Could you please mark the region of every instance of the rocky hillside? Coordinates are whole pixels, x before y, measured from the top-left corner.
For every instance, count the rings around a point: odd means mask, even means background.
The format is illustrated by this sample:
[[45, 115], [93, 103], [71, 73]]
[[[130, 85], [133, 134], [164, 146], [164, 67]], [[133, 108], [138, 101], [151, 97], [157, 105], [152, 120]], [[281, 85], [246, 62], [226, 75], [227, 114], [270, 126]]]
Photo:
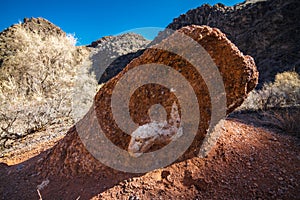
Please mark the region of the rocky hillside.
[[95, 73], [99, 84], [103, 83], [107, 81], [116, 75], [132, 60], [140, 55], [150, 42], [151, 41], [147, 40], [140, 35], [133, 33], [122, 34], [124, 35], [114, 36], [107, 36], [100, 39], [96, 41], [87, 46], [95, 48], [92, 54], [91, 59], [93, 61], [93, 65], [92, 69]]
[[[290, 0], [284, 1], [274, 0], [252, 0], [233, 7], [226, 7], [220, 4], [211, 7], [206, 5], [191, 11], [175, 20], [169, 27], [187, 35], [189, 39], [179, 38], [175, 34], [161, 43], [162, 49], [143, 49], [150, 43], [138, 35], [132, 34], [102, 38], [87, 47], [76, 47], [74, 38], [43, 18], [25, 19], [23, 23], [15, 25], [0, 33], [0, 192], [2, 199], [207, 199], [300, 199], [300, 173], [299, 106], [300, 76], [294, 72], [285, 72], [277, 75], [274, 83], [266, 84], [260, 92], [253, 93], [249, 107], [262, 107], [257, 111], [233, 112], [229, 117], [218, 124], [213, 133], [209, 132], [209, 124], [218, 122], [220, 115], [214, 117], [215, 113], [230, 113], [241, 104], [258, 82], [258, 75], [254, 61], [248, 54], [254, 55], [262, 76], [261, 82], [271, 79], [276, 73], [299, 65], [298, 33], [299, 27], [295, 21], [298, 17], [299, 2]], [[112, 110], [112, 93], [128, 71], [136, 69], [142, 64], [159, 63], [172, 67], [187, 80], [187, 85], [170, 77], [171, 72], [165, 71], [162, 76], [167, 77], [165, 82], [177, 86], [169, 89], [161, 85], [146, 84], [134, 91], [127, 105], [124, 99], [127, 84], [123, 84], [117, 97], [117, 105], [129, 107], [131, 116], [122, 115], [121, 121], [126, 123], [131, 121], [146, 125], [152, 120], [147, 111], [155, 104], [162, 104], [167, 112], [167, 117], [171, 115], [171, 103], [175, 102], [179, 104], [181, 118], [186, 132], [167, 146], [173, 133], [171, 127], [166, 125], [161, 133], [154, 129], [160, 141], [149, 140], [152, 146], [145, 150], [138, 148], [144, 153], [154, 151], [163, 146], [157, 154], [144, 154], [141, 160], [133, 158], [124, 152], [133, 138], [121, 129]], [[195, 59], [184, 59], [189, 55], [195, 55], [188, 41], [198, 42], [212, 57], [222, 78], [212, 71], [201, 76], [193, 66], [193, 62], [199, 62], [202, 57], [197, 55]], [[160, 161], [175, 157], [168, 152], [169, 147], [173, 147], [177, 154], [189, 138], [189, 128], [195, 119], [199, 124], [194, 141], [184, 154], [175, 162], [165, 167], [160, 167]], [[159, 169], [137, 174], [117, 170], [116, 166], [128, 166], [135, 170], [141, 167], [157, 167], [158, 163]], [[219, 24], [221, 29], [245, 52], [242, 53], [219, 29], [195, 25], [180, 27], [197, 22], [212, 25]], [[137, 82], [140, 77], [148, 76], [151, 72], [145, 70], [131, 77], [130, 82]], [[175, 45], [176, 54], [163, 49], [180, 41], [182, 46]], [[223, 85], [216, 81], [223, 81], [225, 92], [215, 90], [210, 86]], [[76, 110], [71, 104], [76, 105], [81, 109], [76, 118], [70, 114]], [[117, 148], [111, 148], [110, 143], [102, 144], [109, 139]], [[189, 94], [189, 84], [195, 92], [195, 96]], [[222, 106], [223, 98], [226, 93], [227, 104]], [[78, 119], [78, 124], [66, 131]], [[98, 87], [98, 83], [107, 82], [102, 87]], [[195, 105], [188, 101], [195, 97]], [[199, 107], [201, 115], [197, 118], [198, 109], [193, 108]], [[93, 100], [94, 107], [87, 112]], [[181, 57], [180, 50], [187, 54]], [[205, 134], [210, 135], [203, 141]], [[10, 154], [4, 154], [10, 148]], [[21, 151], [16, 150], [18, 144]], [[201, 140], [204, 145], [200, 148]], [[135, 140], [139, 142], [148, 140]]]
[[[79, 66], [88, 58], [89, 54], [88, 47], [75, 47], [76, 39], [62, 31], [61, 29], [50, 22], [42, 18], [29, 18], [20, 23], [12, 26], [0, 33], [0, 149], [16, 146], [15, 141], [23, 139], [28, 135], [37, 132], [42, 131], [54, 124], [62, 124], [56, 133], [63, 133], [73, 122], [72, 116], [70, 115], [71, 109], [72, 89], [74, 77]], [[53, 137], [57, 134], [50, 135], [44, 137]], [[27, 146], [25, 142], [22, 143]]]
[[[85, 65], [80, 68], [80, 73], [77, 73], [76, 83], [75, 87], [77, 92], [74, 93], [73, 104], [77, 107], [74, 107], [73, 111], [74, 117], [76, 121], [80, 120], [89, 110], [92, 105], [92, 101], [96, 93], [97, 87], [97, 83], [100, 84], [99, 88], [101, 84], [106, 82], [110, 79], [115, 76], [133, 59], [140, 55], [145, 47], [151, 42], [143, 38], [141, 35], [130, 33], [114, 36], [107, 36], [103, 37], [87, 46], [91, 50], [88, 61]], [[91, 77], [86, 75], [92, 75], [92, 80]]]
[[200, 25], [208, 25], [212, 27], [216, 27], [226, 34], [229, 39], [244, 53], [250, 55], [255, 59], [260, 74], [259, 87], [264, 82], [273, 81], [277, 73], [294, 69], [300, 74], [300, 47], [299, 43], [300, 37], [300, 0], [248, 0], [243, 3], [230, 7], [225, 6], [221, 4], [217, 4], [213, 6], [206, 4], [200, 7], [193, 9], [173, 20], [173, 22], [166, 27], [175, 30], [179, 29], [184, 26], [193, 24]]
[[[24, 141], [31, 134], [35, 134], [39, 135], [38, 140], [42, 138], [49, 140], [65, 133], [67, 129], [83, 116], [90, 107], [97, 88], [97, 80], [101, 83], [106, 81], [119, 72], [134, 58], [140, 54], [134, 54], [138, 51], [144, 48], [150, 42], [139, 35], [135, 34], [126, 34], [118, 36], [112, 36], [104, 37], [87, 47], [75, 47], [76, 39], [71, 35], [67, 34], [57, 26], [45, 19], [41, 18], [25, 18], [23, 23], [16, 24], [8, 28], [0, 33], [0, 151], [0, 156], [6, 152], [16, 148], [23, 148], [34, 142], [32, 138], [28, 142]], [[75, 86], [79, 92], [89, 87], [89, 94], [85, 93], [85, 96], [80, 96], [80, 92], [76, 97], [72, 91]], [[71, 104], [75, 102], [80, 109], [75, 112]], [[99, 78], [101, 70], [108, 68], [104, 73], [102, 77]], [[54, 126], [58, 127], [53, 130]]]

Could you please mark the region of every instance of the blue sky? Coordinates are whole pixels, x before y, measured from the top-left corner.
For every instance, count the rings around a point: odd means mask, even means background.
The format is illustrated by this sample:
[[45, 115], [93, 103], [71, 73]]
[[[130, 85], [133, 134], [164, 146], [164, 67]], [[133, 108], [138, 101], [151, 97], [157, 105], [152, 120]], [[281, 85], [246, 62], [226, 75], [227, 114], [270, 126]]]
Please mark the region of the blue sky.
[[162, 0], [129, 0], [125, 1], [119, 0], [94, 0], [74, 1], [53, 0], [49, 1], [43, 0], [1, 0], [0, 25], [0, 32], [15, 23], [22, 21], [24, 17], [42, 17], [47, 19], [56, 25], [62, 28], [66, 33], [75, 33], [80, 45], [88, 44], [104, 36], [113, 35], [133, 29], [144, 27], [158, 27], [162, 28], [167, 26], [172, 20], [190, 9], [195, 8], [205, 3], [213, 5], [220, 2], [226, 5], [233, 5], [237, 3], [243, 2], [243, 0]]

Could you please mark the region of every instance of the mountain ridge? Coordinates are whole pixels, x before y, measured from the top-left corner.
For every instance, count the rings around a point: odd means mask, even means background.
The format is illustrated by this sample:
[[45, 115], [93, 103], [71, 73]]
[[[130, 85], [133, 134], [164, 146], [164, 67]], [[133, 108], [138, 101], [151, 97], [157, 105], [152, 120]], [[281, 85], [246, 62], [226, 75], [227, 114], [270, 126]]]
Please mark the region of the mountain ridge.
[[300, 1], [294, 0], [289, 0], [285, 1], [279, 0], [268, 0], [258, 1], [249, 0], [242, 3], [231, 6], [226, 6], [222, 4], [216, 4], [212, 6], [205, 4], [197, 8], [192, 9], [176, 18], [166, 28], [176, 30], [184, 26], [193, 24], [198, 25], [206, 25], [218, 28], [227, 35], [228, 38], [244, 53], [252, 56], [255, 60], [260, 73], [259, 84], [261, 88], [264, 82], [270, 82], [274, 81], [275, 75], [281, 72], [294, 70], [300, 73], [300, 46], [298, 41], [300, 40], [300, 14]]

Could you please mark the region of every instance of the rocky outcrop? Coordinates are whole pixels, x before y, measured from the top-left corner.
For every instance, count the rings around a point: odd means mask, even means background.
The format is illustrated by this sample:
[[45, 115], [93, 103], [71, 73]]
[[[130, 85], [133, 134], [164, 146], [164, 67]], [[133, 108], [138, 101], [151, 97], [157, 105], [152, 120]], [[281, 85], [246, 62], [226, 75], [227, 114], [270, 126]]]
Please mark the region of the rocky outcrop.
[[[91, 71], [92, 71], [96, 74], [96, 78], [99, 84], [103, 83], [107, 81], [118, 74], [123, 69], [124, 69], [129, 62], [140, 55], [150, 42], [151, 41], [147, 40], [140, 35], [133, 33], [127, 33], [122, 35], [114, 36], [107, 36], [100, 39], [96, 41], [91, 43], [88, 47], [94, 47], [91, 57], [93, 64]], [[104, 72], [101, 70], [105, 70]]]
[[87, 47], [95, 48], [99, 45], [97, 44], [100, 44], [104, 43], [112, 39], [113, 38], [115, 37], [113, 36], [105, 36], [97, 40], [92, 42], [91, 44], [87, 45]]
[[38, 34], [42, 36], [47, 36], [51, 35], [58, 36], [66, 36], [66, 33], [60, 28], [49, 21], [43, 18], [39, 18], [41, 17], [37, 18], [24, 18], [23, 22], [21, 25], [23, 28], [34, 33]]
[[43, 38], [50, 36], [48, 35], [57, 36], [66, 36], [66, 33], [63, 31], [58, 27], [44, 18], [24, 18], [23, 23], [16, 24], [4, 30], [0, 33], [0, 67], [6, 57], [13, 55], [17, 54], [16, 53], [19, 49], [18, 43], [23, 41], [18, 41], [19, 38], [16, 37], [16, 32], [21, 29], [27, 31], [31, 33], [36, 34]]
[[300, 37], [300, 1], [296, 0], [289, 0], [285, 1], [279, 0], [248, 0], [243, 3], [230, 7], [219, 4], [212, 6], [206, 4], [200, 7], [193, 9], [173, 20], [173, 22], [166, 27], [175, 30], [185, 26], [193, 24], [198, 25], [206, 25], [218, 28], [227, 35], [228, 38], [243, 52], [254, 57], [259, 73], [260, 71], [259, 86], [262, 86], [263, 82], [273, 81], [277, 73], [289, 70], [295, 70], [300, 74], [300, 47], [299, 43]]
[[[117, 146], [122, 149], [126, 150], [130, 141], [130, 136], [121, 130], [118, 126], [112, 113], [111, 103], [113, 91], [116, 85], [124, 75], [142, 65], [154, 63], [166, 65], [177, 71], [189, 82], [195, 93], [198, 100], [198, 105], [191, 105], [193, 109], [199, 107], [200, 114], [198, 130], [192, 144], [180, 160], [196, 156], [198, 152], [209, 125], [209, 121], [212, 120], [212, 99], [210, 99], [211, 91], [208, 91], [208, 84], [203, 80], [212, 80], [216, 78], [216, 74], [207, 74], [208, 77], [204, 77], [195, 69], [191, 63], [179, 55], [153, 47], [145, 50], [143, 54], [128, 64], [124, 70], [115, 77], [108, 81], [97, 93], [94, 100], [94, 105], [83, 119], [78, 123], [82, 125], [79, 131], [83, 131], [80, 138], [75, 128], [70, 129], [66, 137], [50, 150], [48, 154], [40, 164], [40, 171], [47, 176], [50, 174], [58, 174], [68, 176], [84, 173], [85, 174], [91, 174], [101, 170], [101, 174], [108, 177], [116, 171], [102, 164], [93, 157], [86, 149], [80, 139], [85, 140], [87, 138], [92, 139], [93, 133], [97, 128], [96, 124], [100, 124], [102, 129], [107, 137]], [[183, 33], [203, 46], [215, 63], [222, 78], [226, 95], [225, 113], [229, 113], [241, 104], [251, 90], [256, 86], [258, 79], [258, 73], [255, 66], [254, 60], [249, 56], [244, 56], [233, 43], [231, 43], [221, 31], [217, 29], [213, 29], [207, 26], [194, 26], [182, 27], [177, 33]], [[166, 110], [168, 119], [170, 116], [172, 103], [179, 102], [180, 98], [176, 96], [173, 90], [158, 84], [151, 83], [144, 85], [135, 91], [130, 99], [129, 108], [132, 120], [140, 125], [150, 122], [148, 111], [153, 104], [160, 104], [164, 106]], [[179, 39], [171, 37], [162, 41], [161, 46], [173, 46]], [[141, 76], [133, 76], [132, 82], [138, 82]], [[165, 75], [171, 83], [178, 84], [169, 76]], [[161, 146], [154, 146], [147, 152], [161, 148]], [[190, 98], [184, 90], [182, 96], [187, 99]], [[178, 105], [182, 112], [183, 105]], [[187, 124], [191, 119], [187, 119]]]

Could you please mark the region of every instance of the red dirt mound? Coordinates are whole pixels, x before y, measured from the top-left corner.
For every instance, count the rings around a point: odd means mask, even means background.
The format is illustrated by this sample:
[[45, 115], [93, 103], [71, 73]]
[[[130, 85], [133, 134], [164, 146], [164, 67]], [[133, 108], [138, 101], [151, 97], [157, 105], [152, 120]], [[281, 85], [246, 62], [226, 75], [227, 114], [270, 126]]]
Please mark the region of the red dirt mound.
[[277, 134], [262, 127], [246, 124], [247, 120], [227, 119], [222, 129], [222, 134], [215, 147], [206, 158], [194, 158], [174, 164], [168, 167], [156, 170], [143, 175], [123, 173], [110, 170], [111, 174], [107, 174], [107, 168], [103, 173], [97, 172], [90, 176], [76, 176], [66, 179], [56, 176], [43, 177], [35, 170], [38, 160], [42, 158], [44, 153], [29, 160], [14, 166], [0, 165], [0, 192], [2, 199], [21, 199], [38, 198], [37, 186], [44, 181], [45, 187], [40, 190], [41, 196], [45, 199], [92, 199], [290, 199], [300, 199], [300, 155], [299, 140], [294, 137]]

